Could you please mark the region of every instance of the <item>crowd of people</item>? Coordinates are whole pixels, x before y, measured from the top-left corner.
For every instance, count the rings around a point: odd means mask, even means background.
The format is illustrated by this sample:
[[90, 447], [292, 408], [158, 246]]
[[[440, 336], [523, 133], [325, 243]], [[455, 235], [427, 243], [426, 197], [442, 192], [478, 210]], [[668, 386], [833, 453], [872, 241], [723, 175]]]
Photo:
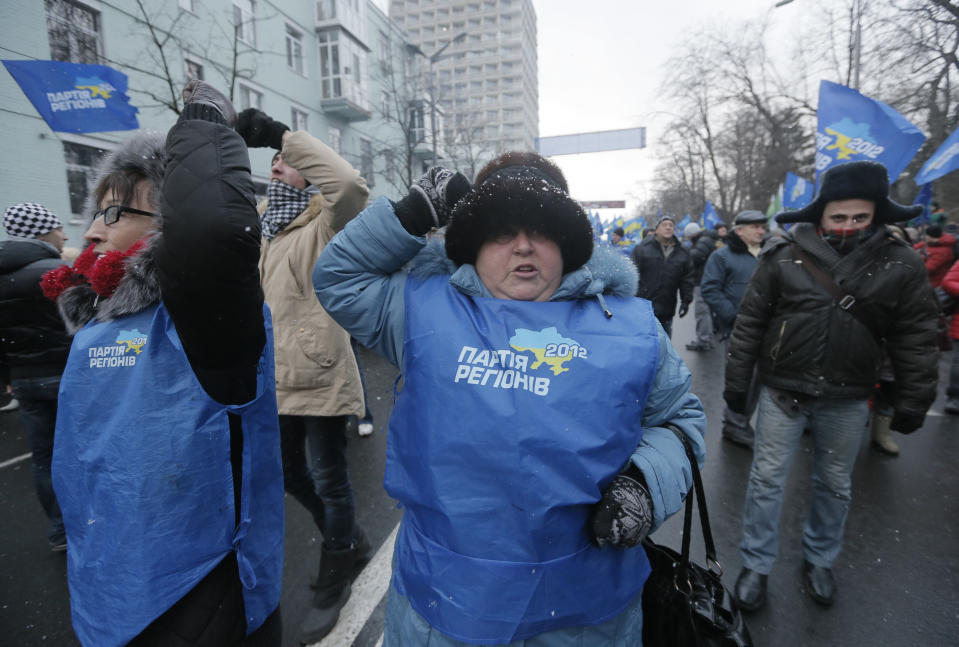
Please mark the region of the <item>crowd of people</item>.
[[[595, 241], [591, 223], [556, 165], [536, 153], [512, 152], [495, 157], [472, 179], [452, 170], [432, 167], [404, 195], [368, 202], [368, 183], [339, 153], [305, 131], [294, 131], [255, 108], [241, 113], [214, 87], [194, 79], [183, 90], [184, 110], [167, 134], [136, 133], [101, 162], [87, 209], [86, 247], [71, 264], [63, 260], [63, 223], [40, 203], [22, 203], [6, 208], [0, 258], [0, 344], [3, 374], [30, 439], [36, 492], [49, 521], [50, 549], [66, 553], [73, 630], [84, 645], [280, 645], [283, 548], [284, 536], [284, 490], [309, 512], [321, 537], [310, 609], [295, 621], [299, 643], [317, 642], [333, 629], [373, 548], [357, 520], [345, 449], [352, 428], [367, 436], [373, 429], [355, 343], [382, 354], [403, 378], [389, 423], [385, 489], [405, 509], [395, 546], [383, 645], [641, 645], [644, 583], [652, 568], [640, 542], [682, 507], [693, 481], [683, 437], [700, 465], [705, 459], [706, 415], [671, 339], [673, 319], [695, 309], [696, 335], [687, 350], [726, 352], [722, 437], [754, 454], [742, 512], [742, 570], [732, 589], [736, 602], [747, 612], [765, 605], [768, 575], [776, 559], [784, 483], [802, 434], [809, 432], [814, 449], [811, 507], [802, 535], [804, 587], [823, 606], [833, 603], [855, 459], [866, 428], [883, 452], [898, 453], [891, 434], [917, 431], [936, 395], [939, 324], [959, 299], [956, 238], [937, 222], [914, 241], [900, 225], [919, 214], [891, 200], [886, 169], [874, 162], [852, 162], [827, 170], [812, 204], [777, 218], [790, 231], [768, 236], [766, 214], [747, 209], [709, 232], [691, 223], [678, 239], [674, 219], [665, 216], [629, 254]], [[257, 205], [247, 149], [274, 149], [266, 197]], [[959, 351], [953, 353], [946, 411], [959, 415]], [[959, 315], [947, 332], [959, 342]]]

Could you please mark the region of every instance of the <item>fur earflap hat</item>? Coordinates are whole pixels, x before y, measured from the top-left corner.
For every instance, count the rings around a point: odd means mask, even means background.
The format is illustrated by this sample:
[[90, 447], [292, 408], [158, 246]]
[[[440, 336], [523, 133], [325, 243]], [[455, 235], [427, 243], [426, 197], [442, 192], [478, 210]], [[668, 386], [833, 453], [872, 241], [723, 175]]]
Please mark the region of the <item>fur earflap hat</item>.
[[[159, 204], [159, 189], [162, 185], [166, 163], [165, 134], [155, 131], [143, 131], [133, 135], [105, 157], [97, 167], [93, 187], [99, 187], [105, 178], [113, 174], [126, 175], [131, 178], [141, 177], [150, 183], [151, 193], [149, 197], [154, 204]], [[90, 192], [85, 207], [84, 215], [91, 221], [98, 208], [96, 190]], [[130, 187], [132, 191], [133, 183]]]
[[886, 167], [881, 163], [870, 161], [854, 161], [829, 168], [823, 175], [819, 192], [815, 199], [804, 208], [794, 211], [782, 212], [776, 216], [776, 222], [783, 224], [803, 222], [820, 223], [825, 205], [829, 202], [842, 200], [857, 199], [872, 201], [875, 205], [874, 223], [880, 225], [891, 224], [915, 218], [922, 213], [922, 205], [907, 206], [901, 205], [889, 199], [889, 180]]
[[455, 205], [446, 231], [445, 242], [447, 256], [458, 265], [475, 263], [478, 251], [482, 244], [497, 234], [516, 229], [523, 229], [540, 232], [558, 245], [563, 258], [563, 274], [576, 270], [589, 260], [593, 249], [593, 231], [583, 207], [569, 196], [567, 182], [561, 171], [554, 163], [533, 152], [508, 152], [490, 161], [478, 172], [473, 189]]

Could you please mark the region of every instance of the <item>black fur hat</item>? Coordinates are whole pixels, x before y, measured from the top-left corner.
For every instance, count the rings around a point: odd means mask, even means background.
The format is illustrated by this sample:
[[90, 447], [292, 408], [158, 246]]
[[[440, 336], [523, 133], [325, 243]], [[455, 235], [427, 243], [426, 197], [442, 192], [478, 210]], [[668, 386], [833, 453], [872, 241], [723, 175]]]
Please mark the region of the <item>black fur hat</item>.
[[560, 248], [564, 274], [576, 270], [589, 260], [593, 247], [593, 231], [583, 207], [569, 196], [567, 183], [561, 171], [554, 163], [533, 152], [508, 152], [487, 163], [477, 175], [473, 189], [456, 204], [445, 232], [446, 255], [457, 265], [474, 264], [480, 247], [494, 235], [517, 228], [540, 232], [556, 243]]
[[855, 161], [831, 167], [824, 173], [818, 195], [811, 203], [802, 209], [780, 213], [776, 217], [777, 222], [783, 224], [802, 222], [820, 223], [825, 205], [832, 201], [852, 199], [860, 199], [874, 202], [875, 207], [874, 223], [881, 225], [890, 224], [915, 218], [923, 212], [920, 205], [908, 206], [900, 205], [889, 198], [889, 180], [886, 167], [881, 163], [870, 161]]

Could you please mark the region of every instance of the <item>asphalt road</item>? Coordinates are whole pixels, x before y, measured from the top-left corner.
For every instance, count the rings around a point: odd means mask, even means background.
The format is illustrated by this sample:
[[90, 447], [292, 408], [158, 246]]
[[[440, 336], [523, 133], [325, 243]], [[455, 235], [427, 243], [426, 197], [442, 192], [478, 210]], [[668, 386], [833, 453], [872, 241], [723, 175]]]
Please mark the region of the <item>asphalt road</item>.
[[[847, 525], [845, 547], [835, 567], [839, 594], [832, 609], [819, 608], [805, 593], [800, 576], [802, 522], [809, 505], [811, 442], [804, 438], [788, 484], [781, 524], [780, 558], [769, 580], [769, 602], [764, 609], [747, 617], [756, 645], [790, 645], [953, 646], [959, 643], [959, 459], [959, 418], [942, 414], [949, 354], [941, 358], [940, 398], [935, 403], [923, 429], [908, 437], [896, 436], [903, 453], [897, 458], [886, 457], [870, 447], [865, 432], [854, 478], [853, 505]], [[50, 553], [45, 541], [45, 519], [33, 492], [29, 459], [17, 459], [30, 451], [15, 412], [0, 414], [0, 646], [76, 645], [70, 626], [63, 554]], [[361, 354], [377, 432], [369, 438], [350, 438], [349, 457], [359, 521], [381, 553], [354, 584], [354, 594], [337, 628], [322, 645], [376, 647], [382, 633], [383, 597], [389, 574], [390, 537], [402, 513], [382, 489], [385, 449], [385, 428], [391, 406], [395, 369], [366, 350]], [[694, 391], [701, 397], [709, 417], [708, 454], [704, 474], [711, 520], [727, 586], [732, 586], [741, 564], [738, 552], [742, 505], [751, 457], [749, 451], [720, 441], [723, 352], [691, 353], [683, 348], [693, 335], [692, 315], [674, 323], [676, 345], [693, 373]], [[288, 496], [286, 506], [286, 556], [282, 605], [285, 645], [295, 645], [295, 628], [311, 601], [308, 582], [319, 556], [319, 537], [308, 514]], [[658, 542], [678, 547], [682, 519], [677, 515], [655, 534]], [[703, 556], [697, 523], [694, 530], [694, 555]]]

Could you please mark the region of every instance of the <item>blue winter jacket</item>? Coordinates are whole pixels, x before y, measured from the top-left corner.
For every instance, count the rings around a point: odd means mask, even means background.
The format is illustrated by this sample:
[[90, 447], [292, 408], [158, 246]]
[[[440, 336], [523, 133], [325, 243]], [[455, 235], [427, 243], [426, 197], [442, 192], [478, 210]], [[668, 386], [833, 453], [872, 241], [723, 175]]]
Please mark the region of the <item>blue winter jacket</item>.
[[[427, 238], [410, 235], [396, 217], [389, 201], [381, 198], [347, 225], [325, 249], [314, 268], [313, 279], [317, 297], [330, 315], [364, 345], [381, 353], [397, 367], [402, 367], [405, 330], [405, 285], [409, 270], [421, 276], [447, 274], [452, 285], [468, 296], [492, 298], [471, 264], [457, 267], [445, 256], [441, 240], [427, 246]], [[705, 415], [698, 398], [690, 392], [691, 375], [659, 326], [659, 352], [656, 377], [642, 417], [643, 438], [630, 459], [643, 473], [653, 501], [655, 529], [680, 508], [691, 485], [691, 472], [682, 446], [671, 430], [661, 426], [668, 422], [680, 428], [691, 442], [700, 464], [705, 456]], [[637, 275], [630, 261], [602, 246], [595, 246], [593, 258], [585, 266], [564, 276], [551, 300], [596, 299], [596, 308], [607, 308], [603, 295], [629, 296], [635, 293]], [[563, 644], [570, 634], [580, 635], [582, 628], [552, 631], [556, 636], [555, 644]], [[430, 644], [453, 645], [461, 644], [433, 631]], [[416, 613], [406, 604], [400, 604], [399, 615], [394, 602], [391, 618]], [[597, 636], [589, 645], [620, 644]], [[623, 613], [642, 614], [638, 601]], [[536, 644], [554, 644], [544, 635], [539, 635]], [[595, 629], [610, 630], [606, 622]]]
[[734, 230], [727, 233], [726, 246], [711, 254], [707, 260], [700, 285], [703, 299], [709, 307], [712, 313], [716, 333], [725, 338], [730, 334], [741, 302], [758, 262], [757, 258], [750, 253], [747, 246]]

